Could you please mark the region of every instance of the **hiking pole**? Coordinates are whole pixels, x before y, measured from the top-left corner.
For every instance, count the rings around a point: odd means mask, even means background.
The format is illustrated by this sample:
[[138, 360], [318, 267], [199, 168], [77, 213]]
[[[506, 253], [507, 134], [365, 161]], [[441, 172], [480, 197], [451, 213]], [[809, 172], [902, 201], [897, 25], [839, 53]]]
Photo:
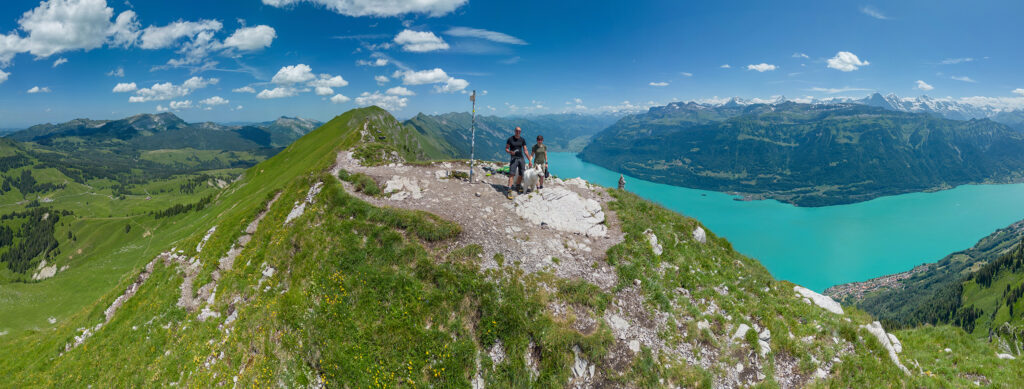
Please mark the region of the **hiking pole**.
[[472, 185], [474, 177], [475, 153], [475, 96], [476, 94], [474, 89], [469, 99], [472, 101], [471, 132], [471, 162], [469, 176], [469, 181]]

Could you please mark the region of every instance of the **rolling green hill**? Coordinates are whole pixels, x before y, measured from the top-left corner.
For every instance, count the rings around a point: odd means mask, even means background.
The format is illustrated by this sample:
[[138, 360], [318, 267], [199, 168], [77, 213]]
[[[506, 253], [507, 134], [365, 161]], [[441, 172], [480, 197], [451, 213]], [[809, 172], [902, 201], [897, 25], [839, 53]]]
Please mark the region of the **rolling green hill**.
[[1018, 182], [1024, 178], [1024, 134], [989, 120], [956, 121], [923, 114], [898, 112], [856, 104], [814, 105], [786, 102], [743, 106], [712, 106], [676, 103], [623, 119], [596, 136], [580, 155], [586, 161], [652, 181], [695, 188], [747, 194], [757, 198], [771, 198], [802, 206], [819, 206], [858, 202], [886, 195], [947, 188], [970, 183]]
[[[876, 334], [865, 329], [871, 317], [855, 309], [833, 314], [802, 295], [788, 282], [774, 280], [761, 264], [734, 251], [726, 240], [702, 229], [700, 223], [622, 191], [594, 188], [610, 218], [607, 225], [618, 237], [597, 267], [614, 273], [612, 286], [600, 287], [580, 279], [562, 278], [553, 270], [525, 272], [512, 252], [481, 259], [479, 246], [457, 244], [470, 228], [419, 210], [375, 205], [385, 199], [353, 192], [333, 174], [340, 152], [350, 150], [368, 165], [396, 164], [395, 158], [427, 153], [403, 142], [410, 134], [385, 111], [372, 106], [342, 114], [246, 172], [213, 196], [207, 206], [160, 218], [150, 213], [129, 217], [136, 226], [125, 232], [124, 219], [113, 222], [122, 231], [96, 231], [107, 238], [104, 250], [119, 257], [120, 268], [80, 267], [33, 286], [60, 291], [44, 299], [25, 298], [26, 292], [0, 285], [0, 375], [9, 386], [154, 386], [481, 387], [558, 387], [567, 386], [678, 387], [763, 386], [908, 387], [968, 386], [977, 380], [1007, 386], [1024, 378], [1022, 360], [1000, 360], [995, 346], [975, 340], [957, 327], [939, 326]], [[94, 293], [84, 305], [65, 303], [88, 289]], [[115, 283], [101, 283], [92, 278], [101, 272], [114, 273]], [[54, 312], [52, 321], [36, 314], [28, 324], [25, 316], [40, 309]], [[550, 259], [551, 266], [571, 266], [576, 258]], [[419, 165], [401, 165], [390, 171], [397, 175]], [[896, 336], [902, 341], [899, 352], [889, 351]]]

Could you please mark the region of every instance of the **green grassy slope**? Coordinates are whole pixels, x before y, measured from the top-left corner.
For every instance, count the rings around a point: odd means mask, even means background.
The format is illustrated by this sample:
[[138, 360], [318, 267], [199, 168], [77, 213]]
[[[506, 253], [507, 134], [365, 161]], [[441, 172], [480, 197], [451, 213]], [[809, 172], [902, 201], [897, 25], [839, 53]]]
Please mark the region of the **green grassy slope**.
[[[871, 319], [861, 311], [836, 316], [793, 296], [792, 283], [775, 281], [761, 264], [734, 251], [726, 240], [709, 234], [706, 245], [685, 239], [700, 223], [625, 192], [613, 191], [610, 205], [625, 232], [625, 240], [608, 251], [607, 261], [619, 275], [619, 284], [607, 292], [583, 281], [561, 279], [544, 272], [526, 275], [508, 260], [494, 270], [480, 270], [477, 246], [450, 247], [461, 228], [427, 213], [375, 207], [349, 194], [328, 171], [339, 150], [366, 147], [363, 131], [377, 125], [386, 133], [394, 119], [375, 106], [346, 112], [295, 142], [279, 154], [247, 170], [242, 178], [220, 192], [206, 209], [164, 219], [175, 227], [152, 245], [157, 251], [180, 249], [185, 256], [198, 258], [197, 286], [211, 281], [219, 261], [251, 221], [279, 194], [231, 270], [221, 273], [208, 309], [220, 315], [206, 320], [176, 305], [183, 276], [177, 265], [156, 261], [148, 278], [103, 327], [77, 347], [64, 348], [85, 330], [105, 321], [103, 311], [128, 288], [156, 253], [140, 258], [135, 268], [91, 304], [73, 311], [47, 328], [12, 331], [0, 337], [0, 375], [12, 386], [76, 387], [99, 383], [110, 387], [175, 385], [193, 387], [241, 384], [247, 386], [412, 387], [469, 387], [479, 364], [488, 387], [561, 387], [573, 378], [574, 346], [587, 361], [594, 361], [604, 385], [632, 387], [712, 387], [736, 363], [794, 363], [793, 374], [808, 380], [820, 362], [837, 358], [831, 379], [814, 385], [844, 387], [914, 386], [968, 386], [976, 373], [1003, 386], [1024, 379], [1023, 362], [997, 360], [994, 346], [975, 341], [958, 328], [943, 326], [897, 332], [904, 341], [903, 362], [918, 361], [909, 377], [896, 368], [874, 337], [857, 327]], [[706, 367], [660, 356], [645, 347], [628, 360], [612, 360], [617, 342], [603, 317], [614, 295], [635, 287], [637, 279], [644, 312], [666, 318], [677, 330], [657, 335], [672, 347], [698, 344], [721, 356], [721, 363]], [[755, 340], [729, 341], [730, 331], [738, 323], [760, 325], [771, 330], [771, 352], [760, 359]], [[320, 182], [323, 188], [298, 219], [286, 223], [289, 213]], [[664, 252], [655, 256], [643, 232], [649, 228], [663, 240]], [[486, 352], [500, 340], [508, 357], [500, 365]], [[556, 302], [568, 304], [574, 313], [569, 317], [553, 314], [547, 307]], [[596, 322], [589, 330], [576, 330], [573, 322], [584, 316]], [[535, 374], [522, 356], [528, 352], [538, 360]], [[369, 148], [371, 156], [388, 147], [401, 150], [400, 146], [384, 144]], [[762, 385], [770, 388], [779, 385], [770, 377]]]

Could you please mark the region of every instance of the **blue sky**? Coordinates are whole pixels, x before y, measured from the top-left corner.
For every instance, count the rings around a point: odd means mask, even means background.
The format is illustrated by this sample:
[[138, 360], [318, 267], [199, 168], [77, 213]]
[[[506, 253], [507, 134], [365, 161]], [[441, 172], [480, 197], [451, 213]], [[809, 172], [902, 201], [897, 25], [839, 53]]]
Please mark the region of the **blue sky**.
[[906, 96], [927, 95], [1024, 108], [1024, 54], [1018, 26], [1024, 3], [1017, 1], [955, 2], [741, 1], [702, 2], [648, 1], [644, 2], [419, 0], [225, 0], [221, 1], [5, 0], [0, 9], [0, 129], [86, 117], [98, 119], [169, 110], [189, 121], [266, 121], [282, 115], [327, 119], [360, 105], [381, 104], [401, 118], [424, 112], [468, 111], [467, 91], [478, 90], [479, 112], [502, 115], [572, 111], [591, 112], [638, 108], [680, 100], [698, 100], [739, 96], [745, 98], [863, 96], [875, 91]]

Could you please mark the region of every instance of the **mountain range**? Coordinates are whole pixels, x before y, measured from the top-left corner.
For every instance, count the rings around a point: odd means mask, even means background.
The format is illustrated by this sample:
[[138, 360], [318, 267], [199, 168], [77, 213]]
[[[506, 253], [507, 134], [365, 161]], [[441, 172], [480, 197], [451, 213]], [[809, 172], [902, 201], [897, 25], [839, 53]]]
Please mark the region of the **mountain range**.
[[128, 145], [135, 148], [148, 150], [189, 148], [217, 150], [249, 150], [259, 148], [282, 148], [323, 123], [314, 120], [284, 117], [268, 122], [239, 126], [224, 125], [211, 122], [188, 123], [170, 112], [157, 114], [141, 114], [118, 120], [103, 120], [77, 119], [57, 124], [40, 124], [6, 135], [11, 139], [23, 142], [32, 142], [47, 146], [53, 146], [65, 142], [79, 143], [83, 142], [100, 145]]
[[915, 97], [901, 97], [891, 93], [886, 95], [875, 93], [862, 98], [850, 97], [815, 98], [807, 98], [789, 99], [783, 96], [778, 96], [771, 99], [746, 99], [734, 97], [722, 102], [693, 102], [710, 108], [764, 104], [772, 105], [787, 102], [792, 102], [808, 104], [859, 104], [883, 108], [894, 111], [931, 114], [954, 120], [988, 119], [1005, 124], [1024, 131], [1024, 109], [1010, 107], [983, 101], [979, 102], [971, 102], [949, 98], [933, 98], [926, 95]]
[[615, 170], [653, 181], [688, 187], [746, 194], [754, 198], [771, 198], [803, 206], [821, 206], [863, 201], [886, 195], [946, 188], [972, 183], [1017, 182], [1024, 179], [1024, 133], [988, 119], [954, 120], [927, 113], [910, 113], [858, 103], [806, 104], [782, 100], [769, 104], [744, 104], [734, 99], [722, 104], [678, 103], [652, 108], [646, 113], [627, 116], [597, 135], [580, 155], [584, 160]]

